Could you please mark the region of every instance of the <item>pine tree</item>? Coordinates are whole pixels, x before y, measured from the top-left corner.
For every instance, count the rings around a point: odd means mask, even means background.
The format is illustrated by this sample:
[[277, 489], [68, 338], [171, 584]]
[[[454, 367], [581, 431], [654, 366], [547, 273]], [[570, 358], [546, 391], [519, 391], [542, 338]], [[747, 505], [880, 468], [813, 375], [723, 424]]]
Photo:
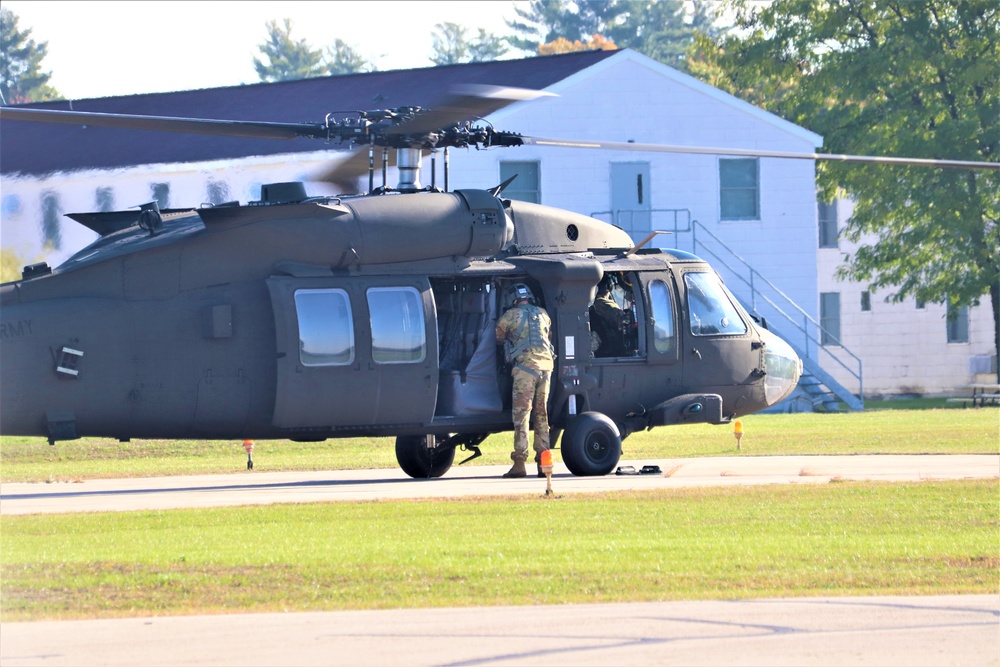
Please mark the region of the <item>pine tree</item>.
[[261, 81], [270, 82], [302, 79], [327, 74], [323, 61], [323, 54], [321, 50], [311, 48], [304, 39], [296, 41], [291, 38], [291, 20], [286, 18], [281, 27], [276, 20], [267, 22], [268, 40], [258, 47], [264, 59], [254, 57], [253, 62], [256, 71]]
[[0, 93], [7, 104], [12, 104], [60, 99], [60, 94], [48, 84], [52, 73], [42, 71], [41, 64], [47, 53], [47, 42], [38, 43], [30, 39], [31, 29], [19, 30], [18, 25], [19, 17], [6, 8], [0, 8]]

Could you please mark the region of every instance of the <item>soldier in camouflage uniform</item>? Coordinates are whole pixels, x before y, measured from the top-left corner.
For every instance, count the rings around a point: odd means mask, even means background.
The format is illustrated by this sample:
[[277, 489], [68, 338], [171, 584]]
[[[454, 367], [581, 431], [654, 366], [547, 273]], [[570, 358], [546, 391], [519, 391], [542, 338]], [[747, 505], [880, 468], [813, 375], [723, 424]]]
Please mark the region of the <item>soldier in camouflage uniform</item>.
[[507, 361], [513, 364], [512, 371], [513, 388], [512, 397], [512, 412], [514, 427], [514, 450], [511, 456], [514, 463], [511, 469], [502, 476], [509, 478], [526, 476], [525, 463], [527, 456], [529, 423], [534, 415], [534, 449], [536, 453], [536, 464], [540, 459], [541, 452], [549, 448], [549, 428], [547, 416], [547, 406], [551, 372], [554, 366], [553, 351], [550, 341], [551, 320], [544, 309], [534, 304], [533, 294], [526, 285], [518, 284], [513, 287], [515, 304], [501, 317], [496, 326], [497, 344], [503, 344]]

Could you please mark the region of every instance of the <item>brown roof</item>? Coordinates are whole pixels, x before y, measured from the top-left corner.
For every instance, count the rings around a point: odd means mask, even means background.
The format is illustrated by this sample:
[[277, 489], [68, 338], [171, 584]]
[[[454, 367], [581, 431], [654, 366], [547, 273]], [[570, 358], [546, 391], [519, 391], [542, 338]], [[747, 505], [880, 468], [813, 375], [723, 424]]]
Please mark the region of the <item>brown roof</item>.
[[[31, 104], [25, 107], [143, 115], [287, 122], [321, 122], [328, 113], [408, 106], [435, 107], [455, 84], [485, 84], [542, 90], [613, 55], [615, 51], [591, 51], [543, 57], [325, 77], [283, 82], [186, 91]], [[284, 153], [314, 151], [323, 147], [314, 140], [302, 139], [279, 141], [9, 121], [0, 123], [0, 173], [31, 175], [95, 168], [104, 169], [155, 163], [178, 163]]]

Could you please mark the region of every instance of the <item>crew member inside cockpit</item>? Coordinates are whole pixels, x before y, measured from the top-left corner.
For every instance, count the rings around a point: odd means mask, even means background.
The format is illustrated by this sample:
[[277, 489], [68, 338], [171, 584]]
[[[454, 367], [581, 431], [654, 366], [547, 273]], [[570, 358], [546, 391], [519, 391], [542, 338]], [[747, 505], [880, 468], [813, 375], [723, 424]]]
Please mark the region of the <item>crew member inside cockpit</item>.
[[622, 285], [610, 274], [606, 274], [598, 285], [596, 298], [591, 308], [591, 318], [592, 334], [595, 343], [594, 356], [599, 357], [612, 357], [629, 356], [636, 348], [635, 334], [630, 310], [623, 309], [615, 295], [624, 303], [628, 302], [630, 295]]

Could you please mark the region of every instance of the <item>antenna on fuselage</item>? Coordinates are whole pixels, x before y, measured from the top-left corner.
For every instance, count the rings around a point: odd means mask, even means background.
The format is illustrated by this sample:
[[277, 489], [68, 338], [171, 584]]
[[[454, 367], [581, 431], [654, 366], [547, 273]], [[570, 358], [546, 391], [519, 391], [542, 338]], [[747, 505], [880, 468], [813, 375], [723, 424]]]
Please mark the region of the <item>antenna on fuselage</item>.
[[668, 235], [674, 233], [670, 231], [661, 231], [653, 231], [644, 238], [635, 246], [624, 254], [625, 257], [631, 256], [637, 252], [657, 235]]

